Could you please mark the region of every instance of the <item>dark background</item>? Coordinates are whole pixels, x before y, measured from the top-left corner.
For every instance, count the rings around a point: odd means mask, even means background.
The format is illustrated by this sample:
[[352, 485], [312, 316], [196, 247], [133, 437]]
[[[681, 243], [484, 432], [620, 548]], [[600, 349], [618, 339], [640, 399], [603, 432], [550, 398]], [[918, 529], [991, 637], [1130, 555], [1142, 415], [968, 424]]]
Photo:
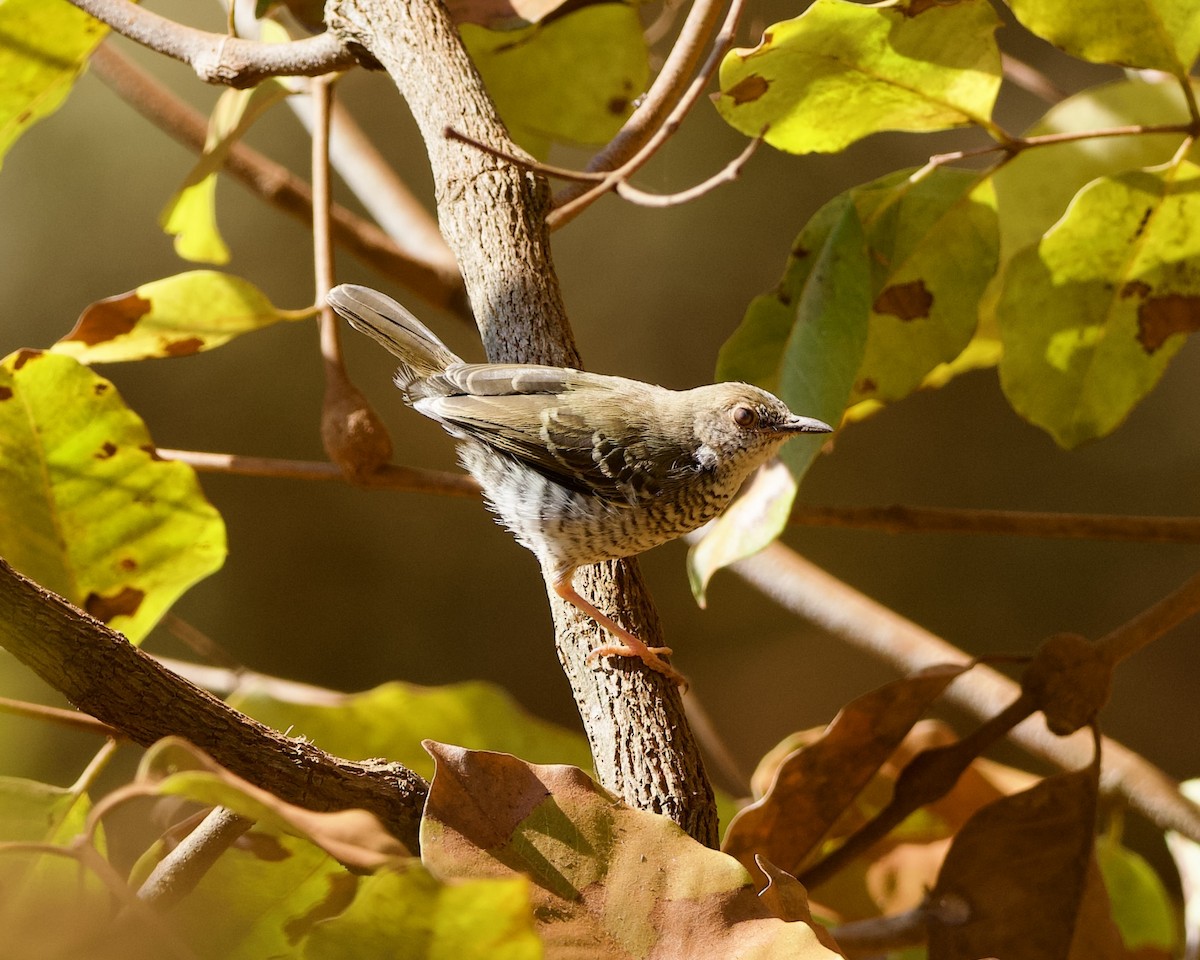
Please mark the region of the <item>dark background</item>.
[[[553, 654], [550, 619], [535, 562], [475, 502], [306, 482], [205, 475], [202, 484], [228, 524], [230, 554], [224, 569], [185, 594], [175, 611], [258, 670], [351, 691], [396, 678], [430, 685], [480, 677], [504, 686], [541, 716], [578, 727], [572, 699]], [[963, 131], [932, 136], [876, 135], [839, 157], [792, 157], [763, 148], [737, 182], [684, 207], [648, 211], [608, 197], [554, 237], [554, 258], [588, 368], [683, 387], [711, 380], [717, 351], [753, 297], [777, 282], [791, 240], [816, 208], [841, 190], [942, 151], [984, 143], [980, 133]], [[906, 504], [1128, 514], [1195, 515], [1200, 508], [1200, 352], [1193, 342], [1174, 361], [1160, 385], [1114, 436], [1067, 453], [1007, 408], [993, 370], [965, 376], [939, 392], [920, 394], [839, 435], [834, 452], [819, 459], [803, 485], [802, 500], [816, 504]], [[0, 179], [0, 353], [54, 342], [90, 302], [193, 267], [177, 259], [155, 220], [194, 158], [126, 107], [94, 77], [84, 76], [63, 109], [15, 144]], [[856, 587], [972, 653], [1031, 651], [1048, 633], [1066, 629], [1097, 637], [1171, 590], [1197, 569], [1197, 548], [793, 528], [786, 542]], [[728, 572], [717, 575], [704, 612], [687, 590], [682, 543], [647, 554], [643, 562], [680, 667], [745, 767], [790, 731], [828, 721], [843, 702], [891, 677], [890, 669], [787, 616]], [[284, 323], [197, 357], [102, 367], [162, 446], [294, 458], [322, 459], [318, 425], [322, 387], [315, 326]], [[1194, 693], [1200, 623], [1193, 621], [1121, 665], [1104, 728], [1180, 778], [1197, 774], [1200, 699]], [[235, 255], [227, 270], [253, 280], [280, 306], [300, 307], [312, 301], [310, 241], [301, 227], [226, 180], [219, 189], [221, 227]], [[440, 429], [403, 408], [390, 384], [391, 360], [365, 338], [346, 337], [350, 372], [392, 428], [397, 463], [451, 469], [453, 448]], [[404, 176], [427, 201], [431, 185], [419, 137], [385, 76], [356, 71], [338, 90]], [[708, 177], [743, 145], [705, 101], [637, 183], [653, 190], [674, 191]], [[0, 715], [0, 773], [71, 781], [97, 743]], [[1008, 27], [1001, 38], [1073, 90], [1120, 74], [1074, 61]], [[482, 356], [472, 330], [429, 309], [343, 255], [338, 279], [372, 283], [402, 298], [468, 358]], [[303, 173], [308, 142], [288, 110], [279, 107], [255, 128], [249, 141]], [[118, 43], [204, 110], [218, 94], [180, 67]], [[0, 652], [0, 695], [52, 699], [19, 665]], [[999, 122], [1019, 131], [1045, 108], [1027, 94], [1009, 90], [1000, 103]], [[218, 15], [197, 22], [193, 3], [156, 4], [156, 10], [220, 30]], [[778, 7], [741, 31], [743, 37], [796, 11]], [[158, 630], [149, 649], [178, 652], [178, 645]], [[561, 150], [552, 160], [582, 165], [587, 153]]]

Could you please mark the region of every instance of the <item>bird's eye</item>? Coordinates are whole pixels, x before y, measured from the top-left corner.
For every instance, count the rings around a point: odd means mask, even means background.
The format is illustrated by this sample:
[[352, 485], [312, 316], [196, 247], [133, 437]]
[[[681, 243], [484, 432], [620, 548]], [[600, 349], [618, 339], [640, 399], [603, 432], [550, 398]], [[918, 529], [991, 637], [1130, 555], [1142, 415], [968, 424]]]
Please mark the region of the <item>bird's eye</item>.
[[743, 405], [739, 405], [731, 410], [731, 416], [734, 423], [741, 428], [750, 428], [756, 425], [758, 421], [758, 414], [753, 408]]

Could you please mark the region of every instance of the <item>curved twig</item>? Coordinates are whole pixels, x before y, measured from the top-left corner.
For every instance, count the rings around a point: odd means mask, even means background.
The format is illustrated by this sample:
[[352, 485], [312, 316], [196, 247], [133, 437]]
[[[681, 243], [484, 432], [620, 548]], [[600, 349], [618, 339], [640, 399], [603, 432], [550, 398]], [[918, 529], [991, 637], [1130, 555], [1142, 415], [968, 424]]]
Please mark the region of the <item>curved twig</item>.
[[200, 30], [175, 22], [125, 0], [69, 0], [75, 5], [122, 35], [158, 52], [188, 64], [204, 82], [246, 88], [274, 76], [315, 76], [355, 66], [355, 57], [331, 31], [283, 44], [268, 44]]

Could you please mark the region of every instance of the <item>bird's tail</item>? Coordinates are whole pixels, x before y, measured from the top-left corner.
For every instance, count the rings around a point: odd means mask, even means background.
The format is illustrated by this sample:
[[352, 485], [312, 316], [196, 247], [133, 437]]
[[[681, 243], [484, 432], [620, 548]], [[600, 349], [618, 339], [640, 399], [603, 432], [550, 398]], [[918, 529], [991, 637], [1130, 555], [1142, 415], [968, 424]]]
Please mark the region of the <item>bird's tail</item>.
[[365, 286], [343, 283], [330, 290], [327, 297], [329, 304], [357, 330], [376, 340], [401, 361], [396, 384], [406, 390], [412, 383], [442, 372], [449, 366], [463, 362], [403, 306], [389, 297]]

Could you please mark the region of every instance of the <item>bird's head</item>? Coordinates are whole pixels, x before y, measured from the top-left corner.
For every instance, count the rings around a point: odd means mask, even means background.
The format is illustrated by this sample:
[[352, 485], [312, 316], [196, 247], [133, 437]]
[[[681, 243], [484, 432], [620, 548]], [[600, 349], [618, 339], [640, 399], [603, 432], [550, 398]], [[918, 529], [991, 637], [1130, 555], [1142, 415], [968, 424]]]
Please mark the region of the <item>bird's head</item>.
[[799, 434], [829, 433], [833, 428], [818, 419], [794, 415], [785, 403], [767, 391], [744, 383], [721, 383], [697, 389], [694, 408], [696, 438], [714, 453], [718, 462], [724, 465], [736, 463], [748, 473], [775, 453], [786, 441]]

